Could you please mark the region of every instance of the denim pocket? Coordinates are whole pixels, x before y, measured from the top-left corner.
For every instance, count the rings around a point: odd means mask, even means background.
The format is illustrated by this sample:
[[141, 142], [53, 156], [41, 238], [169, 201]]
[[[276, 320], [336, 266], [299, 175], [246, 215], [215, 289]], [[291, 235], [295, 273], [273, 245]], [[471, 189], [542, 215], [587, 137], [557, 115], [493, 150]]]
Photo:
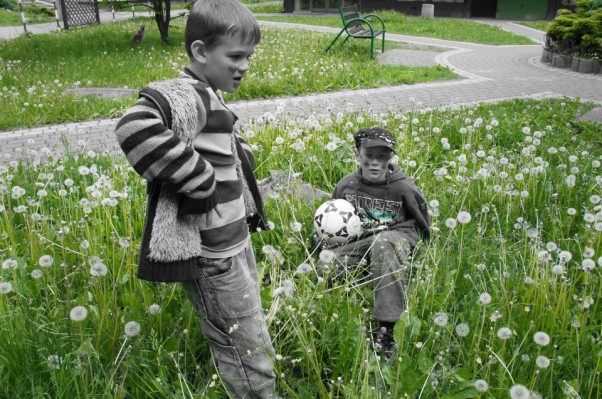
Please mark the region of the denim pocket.
[[207, 258], [201, 257], [199, 260], [199, 266], [202, 270], [203, 275], [208, 278], [214, 277], [228, 272], [232, 269], [233, 261], [233, 257], [220, 259]]

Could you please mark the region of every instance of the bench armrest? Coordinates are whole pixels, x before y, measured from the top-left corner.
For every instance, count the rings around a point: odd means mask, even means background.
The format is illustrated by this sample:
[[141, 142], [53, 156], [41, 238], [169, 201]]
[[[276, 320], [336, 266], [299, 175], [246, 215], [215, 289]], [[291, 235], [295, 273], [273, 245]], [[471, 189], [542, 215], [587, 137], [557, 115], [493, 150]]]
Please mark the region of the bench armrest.
[[372, 25], [371, 25], [369, 21], [363, 18], [352, 18], [354, 19], [347, 20], [344, 27], [344, 30], [347, 31], [348, 26], [352, 23], [358, 21], [367, 24], [373, 36], [374, 32], [374, 29]]
[[375, 18], [379, 20], [381, 24], [382, 28], [382, 30], [385, 30], [385, 26], [383, 20], [378, 16], [374, 14], [368, 14], [370, 15], [365, 15], [361, 18], [366, 20], [366, 23], [369, 18]]

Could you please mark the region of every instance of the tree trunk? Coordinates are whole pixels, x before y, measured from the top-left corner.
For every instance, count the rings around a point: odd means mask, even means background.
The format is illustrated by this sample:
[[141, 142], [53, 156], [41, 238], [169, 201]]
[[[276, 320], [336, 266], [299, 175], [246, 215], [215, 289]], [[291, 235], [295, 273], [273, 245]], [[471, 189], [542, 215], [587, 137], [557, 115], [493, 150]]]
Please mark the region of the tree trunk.
[[170, 0], [152, 0], [153, 7], [155, 12], [155, 18], [160, 33], [161, 39], [164, 44], [169, 44], [169, 35], [170, 13], [171, 9]]

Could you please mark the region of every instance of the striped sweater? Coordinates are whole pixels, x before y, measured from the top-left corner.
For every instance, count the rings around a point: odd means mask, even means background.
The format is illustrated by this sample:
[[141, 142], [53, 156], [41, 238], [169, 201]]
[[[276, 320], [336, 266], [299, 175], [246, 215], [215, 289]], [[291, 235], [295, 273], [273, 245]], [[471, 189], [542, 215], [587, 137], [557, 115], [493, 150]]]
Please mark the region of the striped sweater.
[[250, 148], [232, 131], [237, 118], [223, 103], [222, 98], [203, 82], [195, 79], [188, 70], [178, 79], [154, 83], [141, 90], [139, 99], [118, 122], [115, 133], [128, 161], [139, 174], [148, 181], [147, 211], [137, 277], [154, 281], [183, 281], [196, 278], [198, 271], [196, 265], [198, 256], [217, 258], [229, 257], [238, 253], [248, 241], [248, 222], [252, 228], [265, 227], [262, 203], [253, 173], [254, 161]]

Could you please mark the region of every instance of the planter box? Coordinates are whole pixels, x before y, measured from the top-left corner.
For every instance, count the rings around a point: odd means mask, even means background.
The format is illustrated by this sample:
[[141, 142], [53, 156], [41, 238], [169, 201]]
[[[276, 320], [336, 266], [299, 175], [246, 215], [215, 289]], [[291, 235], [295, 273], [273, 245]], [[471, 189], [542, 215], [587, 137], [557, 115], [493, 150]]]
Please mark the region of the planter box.
[[601, 61], [597, 60], [590, 59], [577, 57], [572, 57], [571, 68], [574, 71], [581, 73], [599, 73], [600, 69]]
[[552, 50], [546, 49], [544, 48], [542, 52], [541, 62], [544, 63], [549, 63], [551, 62], [553, 53]]
[[592, 69], [592, 73], [602, 73], [602, 60], [594, 60], [594, 63]]
[[570, 56], [559, 54], [554, 54], [552, 57], [552, 66], [559, 68], [569, 68], [571, 65], [572, 56]]

